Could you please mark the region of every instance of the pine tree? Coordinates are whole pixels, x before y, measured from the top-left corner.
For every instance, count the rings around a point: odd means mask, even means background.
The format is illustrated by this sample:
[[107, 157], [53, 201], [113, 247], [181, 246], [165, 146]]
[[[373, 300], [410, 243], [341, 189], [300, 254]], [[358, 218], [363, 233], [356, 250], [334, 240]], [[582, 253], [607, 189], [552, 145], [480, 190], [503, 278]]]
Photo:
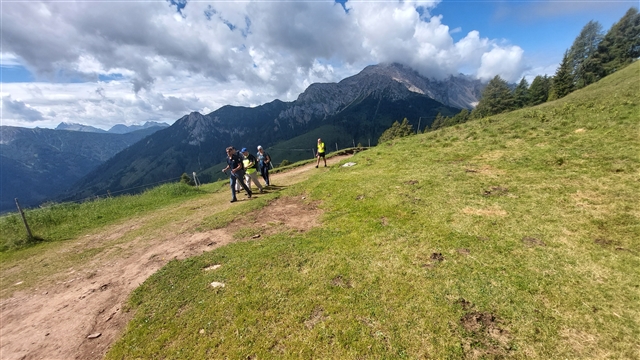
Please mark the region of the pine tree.
[[549, 98], [551, 100], [559, 99], [567, 95], [573, 91], [573, 76], [572, 74], [568, 51], [566, 51], [563, 57], [563, 59], [554, 76]]
[[452, 122], [454, 124], [458, 124], [465, 123], [469, 118], [469, 112], [467, 109], [463, 109], [457, 114], [453, 117]]
[[584, 76], [586, 84], [594, 82], [610, 74], [627, 65], [640, 56], [640, 15], [636, 8], [630, 8], [620, 21], [614, 24], [603, 38], [598, 45], [597, 50], [584, 62]]
[[501, 79], [499, 75], [496, 75], [488, 84], [486, 88], [483, 90], [481, 98], [476, 108], [477, 113], [480, 117], [484, 117], [509, 111], [514, 109], [514, 98], [510, 88], [505, 80]]
[[402, 137], [413, 135], [414, 133], [412, 126], [408, 122], [407, 118], [404, 118], [401, 124], [397, 122], [399, 121], [395, 121], [389, 129], [385, 130], [377, 142], [380, 143]]
[[640, 56], [640, 15], [637, 8], [630, 8], [618, 23], [614, 24], [606, 35], [602, 42], [604, 46], [609, 49], [609, 61], [603, 63], [606, 75], [610, 74], [627, 65]]
[[603, 40], [602, 26], [596, 21], [591, 20], [587, 23], [574, 41], [568, 53], [571, 69], [573, 76], [573, 84], [576, 89], [582, 88], [590, 83], [588, 81], [591, 77], [586, 74], [587, 68], [585, 64], [588, 58], [596, 52], [599, 44]]
[[435, 130], [443, 126], [445, 119], [442, 115], [441, 113], [438, 113], [435, 118], [430, 127], [430, 130]]
[[535, 77], [529, 89], [529, 106], [534, 106], [546, 102], [549, 96], [550, 84], [550, 78], [547, 76], [539, 76], [541, 75]]
[[517, 109], [522, 108], [529, 105], [529, 85], [526, 79], [523, 77], [520, 82], [514, 90], [514, 104]]

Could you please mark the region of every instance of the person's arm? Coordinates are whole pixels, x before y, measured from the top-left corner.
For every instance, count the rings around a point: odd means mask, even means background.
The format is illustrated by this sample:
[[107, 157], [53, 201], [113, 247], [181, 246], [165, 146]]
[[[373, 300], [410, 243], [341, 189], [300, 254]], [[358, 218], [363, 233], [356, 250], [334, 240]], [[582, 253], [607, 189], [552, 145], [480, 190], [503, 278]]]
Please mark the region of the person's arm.
[[267, 154], [265, 154], [265, 162], [266, 164], [270, 163], [271, 160], [269, 155]]

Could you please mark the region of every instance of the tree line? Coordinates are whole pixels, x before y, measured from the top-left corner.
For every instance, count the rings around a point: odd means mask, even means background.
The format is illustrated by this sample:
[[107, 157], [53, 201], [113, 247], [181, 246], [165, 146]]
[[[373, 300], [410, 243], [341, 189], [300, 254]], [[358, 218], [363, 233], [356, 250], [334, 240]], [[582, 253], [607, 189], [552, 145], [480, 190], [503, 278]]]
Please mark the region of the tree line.
[[605, 35], [602, 30], [602, 26], [596, 21], [589, 21], [583, 28], [569, 49], [565, 51], [562, 61], [554, 76], [536, 76], [530, 85], [524, 76], [514, 89], [499, 76], [495, 76], [487, 85], [476, 108], [471, 111], [464, 109], [453, 117], [445, 117], [438, 113], [431, 126], [430, 130], [466, 122], [471, 119], [475, 119], [536, 105], [561, 98], [576, 90], [596, 82], [601, 79], [628, 65], [640, 57], [640, 15], [637, 8], [631, 7], [618, 22], [613, 25]]

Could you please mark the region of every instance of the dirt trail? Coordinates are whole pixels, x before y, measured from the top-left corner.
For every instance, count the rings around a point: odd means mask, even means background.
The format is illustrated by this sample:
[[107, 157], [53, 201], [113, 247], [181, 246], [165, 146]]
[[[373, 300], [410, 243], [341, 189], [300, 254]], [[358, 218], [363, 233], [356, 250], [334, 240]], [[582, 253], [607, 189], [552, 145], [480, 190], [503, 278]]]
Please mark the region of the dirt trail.
[[[133, 314], [121, 311], [130, 293], [150, 276], [172, 259], [184, 259], [225, 245], [233, 241], [232, 234], [224, 228], [200, 233], [196, 229], [204, 218], [232, 206], [228, 201], [230, 194], [224, 191], [168, 209], [159, 210], [147, 215], [106, 227], [98, 232], [65, 242], [48, 254], [41, 254], [18, 262], [7, 271], [14, 273], [30, 272], [35, 263], [55, 261], [76, 255], [93, 254], [84, 257], [62, 273], [49, 274], [40, 278], [32, 288], [19, 291], [0, 301], [0, 359], [101, 359], [123, 330]], [[281, 198], [269, 205], [270, 218], [277, 226], [269, 231], [282, 231], [288, 229], [303, 231], [317, 225], [319, 210], [299, 199]], [[324, 169], [315, 169], [314, 163], [271, 176], [273, 184], [286, 186], [303, 180]], [[326, 159], [329, 165], [335, 164], [347, 156]], [[171, 219], [159, 225], [158, 219]], [[89, 335], [98, 336], [90, 340]]]

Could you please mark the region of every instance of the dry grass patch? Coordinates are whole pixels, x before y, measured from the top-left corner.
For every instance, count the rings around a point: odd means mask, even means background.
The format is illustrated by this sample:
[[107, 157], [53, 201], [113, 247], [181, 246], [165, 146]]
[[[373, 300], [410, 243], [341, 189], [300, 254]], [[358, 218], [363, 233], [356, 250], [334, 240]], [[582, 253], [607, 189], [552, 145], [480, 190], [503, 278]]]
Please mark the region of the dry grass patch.
[[595, 355], [600, 352], [597, 349], [598, 338], [594, 335], [580, 330], [569, 328], [560, 330], [560, 335], [565, 342], [571, 347], [574, 352], [582, 357], [600, 358], [605, 354], [600, 353], [600, 357]]
[[504, 210], [498, 206], [492, 206], [490, 207], [481, 209], [477, 208], [466, 207], [462, 209], [462, 213], [469, 215], [483, 216], [492, 217], [504, 217], [509, 214]]

